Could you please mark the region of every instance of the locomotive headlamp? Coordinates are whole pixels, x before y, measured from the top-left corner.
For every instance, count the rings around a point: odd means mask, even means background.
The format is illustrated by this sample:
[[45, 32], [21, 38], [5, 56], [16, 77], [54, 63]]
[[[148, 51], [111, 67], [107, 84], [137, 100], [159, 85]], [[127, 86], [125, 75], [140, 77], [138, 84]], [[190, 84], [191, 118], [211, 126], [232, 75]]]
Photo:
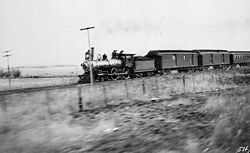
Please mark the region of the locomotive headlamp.
[[85, 59], [89, 59], [89, 54], [86, 54]]
[[85, 63], [82, 63], [82, 67], [84, 71], [89, 71], [89, 64], [87, 62], [83, 62]]

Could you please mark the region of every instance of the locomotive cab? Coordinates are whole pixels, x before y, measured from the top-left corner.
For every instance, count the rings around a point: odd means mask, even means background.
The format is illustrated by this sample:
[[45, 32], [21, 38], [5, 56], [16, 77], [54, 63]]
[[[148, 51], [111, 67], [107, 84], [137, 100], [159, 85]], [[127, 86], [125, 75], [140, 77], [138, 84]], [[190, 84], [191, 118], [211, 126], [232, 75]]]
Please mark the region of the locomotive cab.
[[126, 67], [131, 68], [134, 64], [133, 65], [134, 61], [134, 55], [136, 54], [122, 54], [120, 57], [121, 62], [122, 60], [123, 67]]

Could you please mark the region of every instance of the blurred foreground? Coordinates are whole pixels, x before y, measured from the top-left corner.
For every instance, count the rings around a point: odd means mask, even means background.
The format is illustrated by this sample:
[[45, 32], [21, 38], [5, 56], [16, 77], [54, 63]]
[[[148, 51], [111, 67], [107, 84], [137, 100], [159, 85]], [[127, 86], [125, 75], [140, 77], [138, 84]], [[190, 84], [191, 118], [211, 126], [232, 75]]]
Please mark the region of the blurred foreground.
[[199, 153], [203, 152], [212, 153], [221, 153], [236, 152], [239, 147], [248, 145], [250, 148], [250, 115], [249, 111], [250, 105], [250, 78], [248, 75], [232, 72], [212, 71], [214, 72], [207, 72], [187, 74], [179, 74], [173, 75], [139, 79], [117, 82], [108, 82], [95, 85], [93, 90], [86, 85], [79, 85], [74, 88], [3, 95], [0, 96], [0, 152], [90, 152], [136, 152], [175, 153]]

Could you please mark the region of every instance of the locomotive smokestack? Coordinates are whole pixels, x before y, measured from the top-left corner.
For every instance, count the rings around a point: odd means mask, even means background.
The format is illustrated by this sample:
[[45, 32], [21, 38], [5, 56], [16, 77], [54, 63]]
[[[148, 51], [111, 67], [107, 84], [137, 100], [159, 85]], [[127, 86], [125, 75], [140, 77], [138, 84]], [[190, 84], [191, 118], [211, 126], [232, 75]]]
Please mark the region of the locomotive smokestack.
[[93, 60], [94, 56], [94, 47], [91, 47], [91, 53], [90, 51], [91, 56], [91, 60]]

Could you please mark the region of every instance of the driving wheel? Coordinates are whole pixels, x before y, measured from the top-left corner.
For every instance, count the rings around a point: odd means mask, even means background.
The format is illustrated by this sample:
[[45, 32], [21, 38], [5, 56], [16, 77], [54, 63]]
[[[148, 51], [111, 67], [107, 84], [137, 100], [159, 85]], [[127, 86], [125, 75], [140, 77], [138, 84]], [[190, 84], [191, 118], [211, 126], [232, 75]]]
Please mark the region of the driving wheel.
[[112, 74], [111, 77], [112, 80], [117, 80], [119, 76], [117, 73], [118, 73], [117, 69], [116, 68], [112, 68], [111, 73]]

